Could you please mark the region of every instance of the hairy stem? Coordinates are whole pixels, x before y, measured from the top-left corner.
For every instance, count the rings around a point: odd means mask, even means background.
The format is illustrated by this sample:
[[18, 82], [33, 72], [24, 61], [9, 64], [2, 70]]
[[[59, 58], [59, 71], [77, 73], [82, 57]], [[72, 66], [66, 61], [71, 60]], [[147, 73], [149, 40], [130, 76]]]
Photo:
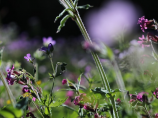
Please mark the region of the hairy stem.
[[[111, 91], [109, 83], [105, 73], [103, 67], [97, 54], [93, 52], [91, 52], [93, 58], [95, 62], [97, 68], [100, 74], [103, 84], [104, 88], [108, 90], [109, 92]], [[77, 14], [76, 12], [76, 20], [75, 20], [77, 24], [85, 39], [87, 41], [91, 43], [92, 43], [91, 38], [90, 40], [89, 34], [88, 34], [84, 25], [77, 10], [76, 9]], [[116, 106], [114, 99], [114, 98], [113, 96], [110, 100], [113, 108], [115, 118], [119, 118], [117, 111]]]

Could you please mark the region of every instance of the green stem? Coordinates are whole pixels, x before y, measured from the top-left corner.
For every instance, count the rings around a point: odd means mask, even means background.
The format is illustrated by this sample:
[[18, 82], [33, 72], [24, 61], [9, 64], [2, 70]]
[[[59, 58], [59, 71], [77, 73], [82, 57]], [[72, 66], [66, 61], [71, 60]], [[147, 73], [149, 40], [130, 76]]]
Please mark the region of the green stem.
[[[91, 52], [93, 58], [95, 62], [96, 66], [98, 69], [103, 83], [105, 90], [106, 88], [109, 92], [111, 91], [109, 83], [105, 73], [103, 67], [97, 54], [93, 52]], [[76, 8], [76, 13], [77, 11], [76, 16], [76, 22], [84, 37], [86, 41], [90, 42], [91, 43], [92, 43], [91, 38], [90, 40], [89, 34], [88, 34], [84, 25]], [[119, 118], [116, 107], [114, 100], [114, 98], [113, 96], [110, 100], [114, 111], [114, 114], [115, 118]]]
[[149, 118], [153, 118], [150, 116], [150, 114], [147, 109], [146, 105], [145, 103], [144, 108], [149, 117]]
[[36, 105], [33, 101], [32, 101], [34, 105], [42, 117], [44, 118], [44, 117]]
[[3, 84], [5, 87], [7, 91], [8, 96], [13, 106], [15, 106], [15, 102], [14, 97], [8, 85], [8, 83], [7, 83], [5, 78], [1, 70], [0, 71], [0, 77], [3, 83]]
[[50, 56], [51, 65], [53, 70], [53, 74], [55, 71], [53, 63], [52, 58]]
[[35, 78], [36, 80], [34, 81], [38, 81], [38, 64], [37, 62], [35, 68], [36, 66], [36, 73]]

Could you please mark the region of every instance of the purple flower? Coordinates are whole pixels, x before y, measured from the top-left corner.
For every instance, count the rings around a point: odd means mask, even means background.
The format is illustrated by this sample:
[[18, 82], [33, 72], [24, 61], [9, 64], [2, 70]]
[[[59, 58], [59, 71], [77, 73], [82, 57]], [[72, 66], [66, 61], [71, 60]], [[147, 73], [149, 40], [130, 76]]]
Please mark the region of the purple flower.
[[88, 110], [93, 112], [96, 111], [92, 108], [93, 107], [85, 104], [84, 104], [84, 107], [82, 107], [86, 110]]
[[28, 61], [32, 63], [33, 61], [33, 60], [30, 53], [29, 53], [25, 56], [23, 57]]
[[156, 88], [156, 89], [153, 93], [153, 94], [156, 98], [157, 100], [158, 98], [158, 88]]
[[115, 40], [113, 40], [116, 35], [116, 37], [122, 33], [126, 34], [130, 32], [135, 24], [135, 20], [137, 20], [137, 13], [138, 13], [135, 8], [129, 1], [121, 0], [110, 0], [110, 2], [105, 2], [100, 9], [95, 9], [87, 14], [86, 21], [87, 29], [92, 38], [93, 39], [97, 41], [101, 41], [105, 43], [107, 45], [111, 45], [113, 44]]
[[99, 118], [99, 114], [97, 113], [95, 113], [94, 118]]
[[137, 24], [140, 24], [141, 30], [144, 32], [145, 29], [147, 29], [146, 24], [147, 21], [148, 23], [148, 19], [145, 19], [145, 16], [143, 16], [140, 18], [139, 19]]
[[141, 29], [144, 33], [145, 31], [143, 30], [148, 29], [150, 28], [151, 29], [156, 29], [157, 27], [154, 22], [154, 20], [151, 20], [145, 19], [145, 16], [143, 16], [140, 18], [139, 19], [137, 24], [140, 24]]
[[24, 87], [23, 85], [22, 91], [23, 93], [30, 92], [30, 91], [27, 85], [25, 85]]
[[32, 118], [36, 118], [32, 112], [30, 112], [26, 114], [26, 117]]
[[67, 83], [67, 80], [65, 79], [63, 79], [62, 82], [63, 85]]
[[56, 41], [52, 39], [52, 37], [45, 38], [44, 36], [43, 41], [44, 46], [46, 46], [51, 43], [53, 45], [57, 44], [56, 43]]
[[48, 46], [49, 47], [44, 47], [40, 48], [40, 51], [44, 51], [48, 56], [52, 51], [53, 53], [54, 48], [52, 44], [50, 42]]
[[13, 85], [15, 80], [15, 75], [13, 73], [14, 65], [10, 68], [12, 69], [6, 70], [8, 71], [7, 78], [6, 79], [9, 85]]
[[130, 98], [131, 98], [129, 102], [131, 102], [129, 103], [136, 101], [134, 100], [138, 100], [142, 102], [147, 102], [147, 96], [144, 96], [148, 94], [147, 92], [141, 92], [136, 95], [130, 94]]
[[144, 95], [149, 93], [145, 92], [140, 92], [139, 94], [138, 92], [137, 99], [138, 100], [142, 102], [145, 102], [147, 100], [145, 96]]
[[139, 37], [140, 40], [142, 40], [137, 42], [141, 45], [142, 45], [142, 48], [146, 47], [150, 47], [150, 45], [147, 45], [148, 40], [144, 37], [144, 35], [141, 36], [143, 37]]

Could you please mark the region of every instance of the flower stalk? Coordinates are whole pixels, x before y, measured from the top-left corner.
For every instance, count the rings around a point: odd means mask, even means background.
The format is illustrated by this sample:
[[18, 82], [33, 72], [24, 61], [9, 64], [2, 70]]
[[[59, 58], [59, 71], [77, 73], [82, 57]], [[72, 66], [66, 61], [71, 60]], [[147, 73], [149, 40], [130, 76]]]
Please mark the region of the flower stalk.
[[[65, 9], [69, 9], [67, 11], [72, 19], [75, 21], [79, 28], [85, 40], [91, 43], [92, 45], [92, 42], [86, 29], [83, 23], [81, 18], [80, 17], [79, 13], [77, 9], [77, 4], [78, 0], [75, 0], [74, 2], [74, 4], [72, 0], [68, 1], [70, 0], [59, 0], [61, 4], [64, 2], [63, 7], [64, 5]], [[107, 78], [105, 72], [98, 56], [96, 53], [91, 51], [92, 56], [95, 62], [97, 68], [100, 74], [103, 84], [104, 88], [110, 92], [111, 92], [111, 89]], [[110, 101], [112, 105], [113, 109], [113, 115], [115, 118], [119, 118], [117, 111], [117, 110], [115, 102], [114, 97], [110, 97]], [[60, 27], [59, 25], [60, 29], [65, 25], [66, 20], [61, 20]], [[82, 8], [87, 9], [90, 7], [90, 6], [91, 5], [85, 5], [87, 6]], [[62, 16], [64, 12], [63, 11], [60, 15], [60, 17]], [[59, 18], [58, 16], [57, 18]]]
[[[104, 88], [110, 92], [111, 91], [109, 83], [106, 75], [102, 65], [99, 58], [97, 54], [93, 52], [91, 52], [93, 58], [95, 62], [97, 68], [100, 74], [103, 84]], [[88, 34], [84, 25], [82, 21], [78, 12], [77, 10], [76, 19], [77, 20], [75, 20], [79, 28], [82, 33], [83, 37], [84, 35], [85, 40], [90, 42], [91, 43], [92, 43], [91, 38], [90, 40], [89, 34]], [[117, 111], [116, 106], [114, 99], [114, 97], [111, 97], [110, 100], [113, 107], [114, 114], [115, 118], [119, 118]]]

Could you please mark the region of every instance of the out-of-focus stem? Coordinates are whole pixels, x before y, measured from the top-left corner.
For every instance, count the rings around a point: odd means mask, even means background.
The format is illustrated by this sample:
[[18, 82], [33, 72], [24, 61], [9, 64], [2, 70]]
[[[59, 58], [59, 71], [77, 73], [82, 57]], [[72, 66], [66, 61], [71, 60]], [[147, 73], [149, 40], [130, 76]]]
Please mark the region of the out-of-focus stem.
[[8, 85], [8, 83], [7, 83], [5, 78], [2, 72], [2, 70], [0, 70], [0, 77], [3, 83], [3, 84], [5, 87], [7, 91], [8, 96], [13, 106], [15, 106], [15, 100], [13, 95]]
[[36, 105], [33, 101], [32, 101], [34, 105], [42, 117], [43, 118], [44, 118], [44, 117]]
[[[107, 78], [102, 65], [99, 58], [97, 54], [93, 52], [91, 52], [93, 58], [95, 62], [97, 68], [98, 68], [103, 84], [104, 88], [108, 90], [110, 93], [111, 91], [110, 86]], [[76, 20], [75, 20], [84, 37], [86, 41], [90, 42], [91, 44], [92, 42], [91, 40], [88, 33], [87, 32], [83, 23], [77, 10], [76, 9], [77, 14], [76, 12]], [[110, 100], [113, 108], [114, 116], [115, 118], [119, 118], [117, 111], [116, 106], [114, 99], [114, 97], [111, 97]]]

